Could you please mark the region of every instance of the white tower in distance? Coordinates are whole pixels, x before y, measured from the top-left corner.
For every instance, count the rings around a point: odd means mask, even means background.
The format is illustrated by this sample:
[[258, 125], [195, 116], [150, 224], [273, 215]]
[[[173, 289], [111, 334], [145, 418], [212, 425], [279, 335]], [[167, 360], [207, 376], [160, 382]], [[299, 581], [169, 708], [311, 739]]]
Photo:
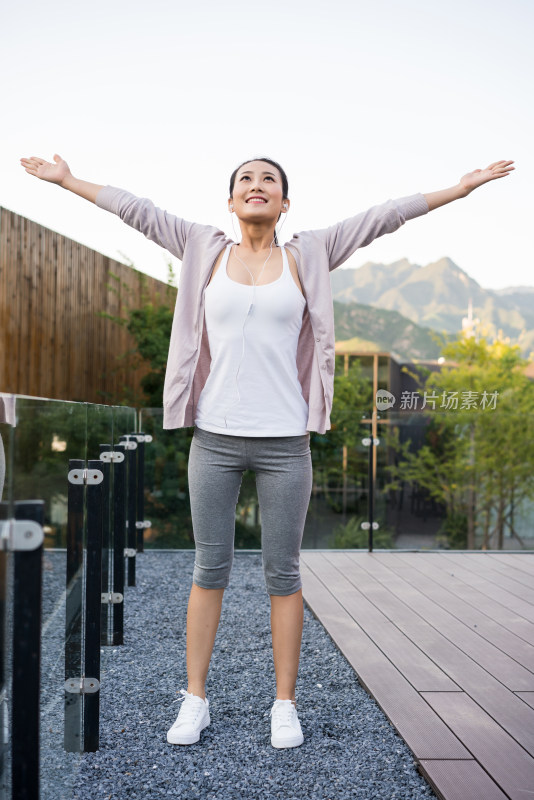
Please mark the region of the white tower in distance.
[[472, 301], [470, 297], [468, 303], [468, 308], [467, 317], [463, 317], [462, 322], [462, 332], [465, 337], [471, 337], [475, 336], [475, 326], [481, 321], [477, 318], [473, 318], [473, 314]]

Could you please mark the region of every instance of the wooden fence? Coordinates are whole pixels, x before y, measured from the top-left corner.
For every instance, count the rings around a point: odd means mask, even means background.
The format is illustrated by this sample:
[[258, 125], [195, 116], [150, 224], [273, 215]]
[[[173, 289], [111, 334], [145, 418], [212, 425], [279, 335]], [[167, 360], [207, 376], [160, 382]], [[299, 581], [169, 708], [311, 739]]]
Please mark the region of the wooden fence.
[[99, 403], [139, 403], [142, 397], [140, 381], [149, 369], [147, 365], [132, 367], [130, 358], [120, 358], [135, 348], [135, 341], [124, 327], [99, 315], [103, 312], [124, 319], [128, 308], [140, 308], [144, 300], [175, 307], [176, 289], [10, 211], [0, 207], [0, 391], [59, 399]]

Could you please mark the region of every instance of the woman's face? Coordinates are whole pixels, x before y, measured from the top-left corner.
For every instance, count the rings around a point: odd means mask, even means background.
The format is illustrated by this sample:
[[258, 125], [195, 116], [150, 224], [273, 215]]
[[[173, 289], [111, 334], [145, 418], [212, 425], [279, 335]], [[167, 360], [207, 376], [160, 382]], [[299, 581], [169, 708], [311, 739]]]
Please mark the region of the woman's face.
[[[277, 221], [281, 212], [285, 212], [289, 207], [289, 200], [283, 198], [282, 180], [279, 171], [267, 162], [259, 161], [252, 161], [242, 166], [236, 176], [233, 191], [233, 197], [229, 199], [229, 209], [234, 210], [238, 218], [247, 222], [260, 221], [264, 222]], [[284, 209], [283, 204], [288, 205]]]

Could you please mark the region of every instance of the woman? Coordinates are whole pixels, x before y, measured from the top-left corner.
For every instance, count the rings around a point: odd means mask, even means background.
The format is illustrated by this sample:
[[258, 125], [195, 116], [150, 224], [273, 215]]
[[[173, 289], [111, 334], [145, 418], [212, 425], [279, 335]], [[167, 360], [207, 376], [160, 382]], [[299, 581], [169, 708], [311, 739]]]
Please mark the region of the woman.
[[166, 735], [170, 743], [191, 745], [210, 722], [205, 682], [232, 563], [235, 513], [242, 473], [246, 469], [255, 470], [262, 521], [262, 554], [266, 587], [270, 596], [273, 652], [277, 689], [271, 712], [271, 743], [275, 748], [296, 747], [304, 741], [294, 701], [304, 616], [299, 565], [300, 546], [312, 482], [309, 431], [328, 431], [333, 391], [334, 359], [334, 329], [329, 272], [346, 261], [354, 251], [409, 220], [468, 194], [478, 186], [511, 173], [513, 161], [499, 161], [467, 174], [453, 188], [388, 201], [329, 228], [296, 234], [283, 248], [278, 245], [275, 226], [290, 207], [287, 178], [281, 166], [268, 158], [253, 159], [240, 165], [231, 176], [228, 206], [239, 222], [242, 240], [236, 244], [217, 228], [188, 222], [156, 208], [152, 202], [116, 188], [92, 184], [74, 177], [63, 159], [55, 154], [53, 164], [34, 157], [20, 161], [30, 175], [58, 184], [112, 212], [183, 261], [164, 386], [164, 429], [195, 426], [189, 461], [189, 480], [196, 555], [187, 615], [187, 661], [188, 685], [177, 720]]

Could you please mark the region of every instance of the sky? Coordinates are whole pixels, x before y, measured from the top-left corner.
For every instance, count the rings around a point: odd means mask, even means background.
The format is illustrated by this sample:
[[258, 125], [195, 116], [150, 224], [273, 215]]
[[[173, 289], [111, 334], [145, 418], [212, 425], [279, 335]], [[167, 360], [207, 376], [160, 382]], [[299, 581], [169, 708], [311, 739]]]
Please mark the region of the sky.
[[0, 27], [0, 64], [2, 80], [0, 143], [0, 205], [165, 281], [169, 259], [178, 273], [179, 262], [115, 217], [65, 190], [27, 175], [20, 165], [19, 157], [62, 155], [77, 178], [127, 189], [180, 217], [217, 226], [233, 236], [227, 205], [229, 175], [240, 162], [264, 154], [282, 163], [288, 175], [291, 207], [279, 239], [286, 242], [295, 231], [325, 227], [388, 199], [455, 186], [463, 175], [501, 159], [514, 159], [516, 169], [510, 176], [484, 185], [465, 198], [443, 206], [358, 250], [344, 266], [357, 267], [369, 261], [388, 263], [404, 258], [422, 266], [447, 256], [487, 289], [534, 284], [532, 230], [534, 107], [532, 102], [534, 5], [530, 0], [404, 0], [329, 0], [270, 0], [269, 4], [239, 0], [216, 2], [93, 0], [82, 5], [53, 0], [41, 4], [34, 0], [5, 7]]

